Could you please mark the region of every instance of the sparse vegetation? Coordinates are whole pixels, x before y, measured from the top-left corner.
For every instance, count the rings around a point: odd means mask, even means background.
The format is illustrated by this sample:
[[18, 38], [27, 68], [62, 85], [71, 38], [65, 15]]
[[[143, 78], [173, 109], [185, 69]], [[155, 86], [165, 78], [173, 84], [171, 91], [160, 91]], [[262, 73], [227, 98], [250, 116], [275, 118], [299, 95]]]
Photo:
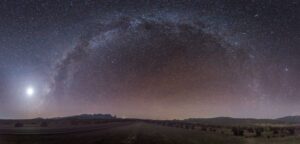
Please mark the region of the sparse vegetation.
[[[49, 120], [41, 119], [18, 121], [0, 121], [0, 125], [6, 126], [11, 123], [11, 127], [16, 129], [22, 127], [25, 129], [18, 129], [23, 130], [30, 127], [41, 128], [47, 128], [45, 130], [57, 127], [57, 128], [72, 127], [76, 128], [85, 127], [91, 127], [99, 125], [109, 125], [114, 122], [123, 123], [132, 123], [135, 125], [140, 125], [139, 130], [136, 130], [135, 136], [130, 138], [130, 142], [137, 143], [148, 144], [144, 140], [158, 144], [162, 143], [163, 144], [178, 142], [180, 144], [182, 143], [187, 144], [192, 143], [189, 141], [194, 141], [194, 143], [208, 143], [214, 144], [214, 142], [218, 142], [217, 144], [227, 143], [232, 140], [236, 144], [269, 144], [269, 142], [276, 144], [277, 141], [288, 144], [293, 139], [299, 139], [299, 128], [295, 126], [283, 125], [278, 126], [276, 125], [237, 125], [233, 126], [221, 125], [212, 125], [175, 120], [164, 120], [160, 121], [156, 120], [120, 119], [103, 120], [69, 118], [65, 119], [59, 119]], [[122, 141], [118, 141], [117, 139], [121, 140], [123, 136], [114, 134], [108, 135], [97, 135], [96, 139], [98, 143], [123, 143]], [[79, 134], [85, 137], [82, 140], [90, 139], [90, 135], [100, 134], [97, 132]], [[128, 136], [127, 134], [134, 130], [129, 126], [123, 131], [128, 131], [121, 135]], [[55, 135], [51, 137], [52, 143], [56, 139], [62, 140], [61, 135]], [[79, 139], [77, 142], [70, 139], [65, 141], [66, 143], [71, 142], [75, 144], [81, 143]], [[142, 131], [145, 127], [153, 132], [150, 133]], [[31, 143], [40, 143], [35, 140], [36, 136], [30, 136], [35, 138]], [[115, 138], [114, 142], [111, 142], [112, 138]], [[0, 138], [4, 137], [0, 133]], [[181, 138], [181, 134], [185, 136]], [[27, 137], [26, 139], [32, 139]], [[45, 137], [45, 139], [49, 139]]]

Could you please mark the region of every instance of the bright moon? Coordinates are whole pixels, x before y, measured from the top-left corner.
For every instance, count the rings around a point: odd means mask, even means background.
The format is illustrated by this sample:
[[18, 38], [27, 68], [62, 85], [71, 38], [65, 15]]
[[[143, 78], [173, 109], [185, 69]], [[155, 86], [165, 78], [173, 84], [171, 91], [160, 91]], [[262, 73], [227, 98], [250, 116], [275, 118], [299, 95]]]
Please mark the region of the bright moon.
[[34, 88], [33, 87], [29, 87], [26, 89], [26, 93], [28, 97], [32, 97], [34, 94]]

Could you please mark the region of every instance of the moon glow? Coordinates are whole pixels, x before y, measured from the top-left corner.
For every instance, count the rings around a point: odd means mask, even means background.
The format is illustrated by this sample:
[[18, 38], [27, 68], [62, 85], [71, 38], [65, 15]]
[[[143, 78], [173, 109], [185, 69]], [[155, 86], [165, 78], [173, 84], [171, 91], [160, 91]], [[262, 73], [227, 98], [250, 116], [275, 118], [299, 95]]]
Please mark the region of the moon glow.
[[29, 96], [29, 98], [33, 96], [35, 92], [34, 88], [30, 86], [26, 88], [26, 94], [28, 98]]

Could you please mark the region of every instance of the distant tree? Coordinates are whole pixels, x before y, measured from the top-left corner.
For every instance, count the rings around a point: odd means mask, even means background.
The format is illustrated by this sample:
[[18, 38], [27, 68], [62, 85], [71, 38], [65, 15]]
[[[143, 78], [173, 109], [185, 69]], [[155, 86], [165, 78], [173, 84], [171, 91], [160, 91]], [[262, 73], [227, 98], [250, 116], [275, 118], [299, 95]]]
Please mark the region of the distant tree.
[[185, 124], [184, 127], [185, 129], [189, 129], [190, 128], [188, 124]]
[[190, 124], [190, 129], [194, 130], [196, 126], [192, 124], [191, 126]]
[[71, 121], [71, 125], [78, 125], [78, 122], [76, 121]]
[[171, 127], [175, 127], [176, 125], [176, 123], [171, 121], [166, 123], [167, 125], [167, 126]]
[[290, 135], [294, 135], [295, 133], [295, 129], [293, 128], [289, 128], [288, 131]]
[[24, 126], [23, 123], [18, 122], [13, 126], [18, 127], [23, 127]]
[[98, 120], [94, 122], [96, 123], [94, 124], [101, 124], [103, 122], [99, 120]]
[[232, 131], [235, 136], [244, 136], [244, 132], [243, 129], [235, 127], [234, 128], [233, 126]]
[[216, 132], [216, 129], [215, 128], [211, 128], [210, 131], [212, 132]]
[[43, 127], [48, 127], [48, 123], [44, 121], [45, 122], [42, 122], [40, 126]]
[[254, 132], [253, 128], [249, 128], [246, 130], [250, 133], [254, 133]]
[[263, 134], [261, 133], [265, 130], [262, 128], [257, 128], [256, 127], [255, 132], [256, 137], [259, 137]]
[[243, 129], [239, 129], [239, 136], [244, 136], [244, 130]]
[[277, 129], [273, 129], [273, 135], [275, 135], [279, 134], [279, 131]]

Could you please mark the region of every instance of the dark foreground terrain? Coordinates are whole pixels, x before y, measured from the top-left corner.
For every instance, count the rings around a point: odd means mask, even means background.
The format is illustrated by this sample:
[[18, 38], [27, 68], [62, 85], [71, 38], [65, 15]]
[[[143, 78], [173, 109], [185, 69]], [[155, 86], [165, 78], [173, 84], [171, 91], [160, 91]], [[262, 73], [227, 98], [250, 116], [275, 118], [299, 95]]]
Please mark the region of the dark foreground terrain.
[[[300, 137], [296, 135], [292, 136], [268, 138], [269, 137], [255, 137], [235, 136], [229, 133], [204, 132], [203, 130], [199, 129], [188, 129], [175, 127], [163, 126], [161, 125], [143, 122], [131, 121], [133, 122], [121, 122], [107, 123], [99, 125], [93, 129], [89, 130], [89, 128], [82, 128], [76, 129], [71, 132], [62, 133], [36, 134], [25, 133], [21, 134], [12, 134], [6, 133], [0, 134], [0, 144], [300, 144]], [[32, 127], [29, 131], [31, 132], [35, 131], [39, 131], [38, 129], [34, 130]]]

